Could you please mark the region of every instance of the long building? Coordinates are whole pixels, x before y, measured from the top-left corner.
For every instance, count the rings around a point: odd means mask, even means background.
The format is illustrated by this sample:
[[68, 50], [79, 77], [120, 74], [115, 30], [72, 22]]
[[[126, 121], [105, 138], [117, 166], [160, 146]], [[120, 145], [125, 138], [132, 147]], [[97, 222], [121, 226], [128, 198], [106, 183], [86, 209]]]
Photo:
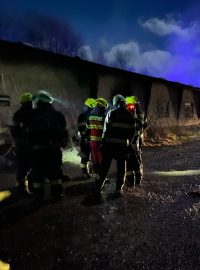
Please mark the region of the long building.
[[25, 91], [31, 91], [33, 94], [39, 90], [47, 90], [61, 102], [56, 105], [65, 114], [68, 124], [69, 129], [73, 130], [77, 128], [77, 117], [82, 109], [84, 101], [87, 97], [104, 97], [110, 101], [115, 94], [119, 93], [126, 96], [131, 95], [136, 95], [139, 99], [146, 114], [148, 119], [151, 119], [151, 125], [167, 126], [188, 125], [195, 125], [199, 124], [200, 114], [200, 89], [196, 87], [175, 82], [171, 82], [160, 78], [156, 78], [139, 74], [105, 66], [82, 60], [77, 57], [70, 57], [35, 48], [20, 42], [18, 43], [13, 43], [1, 40], [0, 43], [0, 94], [9, 95], [11, 98], [11, 107], [1, 107], [0, 112], [0, 128], [11, 121], [12, 114], [19, 106], [19, 97]]

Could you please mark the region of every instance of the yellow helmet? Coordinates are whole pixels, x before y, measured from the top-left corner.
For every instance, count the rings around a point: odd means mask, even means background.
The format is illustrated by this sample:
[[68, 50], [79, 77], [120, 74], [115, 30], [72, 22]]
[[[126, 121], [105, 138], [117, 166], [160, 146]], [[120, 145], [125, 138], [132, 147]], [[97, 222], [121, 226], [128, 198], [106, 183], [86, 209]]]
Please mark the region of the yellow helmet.
[[125, 98], [127, 106], [129, 104], [134, 104], [138, 102], [138, 101], [137, 97], [133, 96], [128, 96]]
[[102, 107], [107, 107], [108, 103], [107, 100], [101, 97], [96, 99], [96, 104]]
[[31, 102], [32, 100], [32, 94], [30, 92], [27, 92], [23, 93], [20, 97], [20, 101], [21, 105], [23, 103]]
[[86, 98], [85, 105], [88, 106], [90, 108], [94, 108], [96, 105], [96, 100], [93, 98], [88, 98], [87, 100]]

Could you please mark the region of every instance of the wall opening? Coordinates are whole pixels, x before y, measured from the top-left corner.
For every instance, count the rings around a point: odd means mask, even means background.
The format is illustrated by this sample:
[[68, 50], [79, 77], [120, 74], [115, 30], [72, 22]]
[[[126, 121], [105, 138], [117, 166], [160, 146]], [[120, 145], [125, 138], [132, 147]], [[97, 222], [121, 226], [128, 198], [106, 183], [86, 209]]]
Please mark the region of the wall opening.
[[186, 118], [190, 118], [194, 117], [194, 103], [186, 102], [184, 104], [184, 114]]
[[158, 101], [157, 104], [157, 114], [159, 118], [165, 118], [169, 117], [169, 100], [164, 100], [166, 101]]

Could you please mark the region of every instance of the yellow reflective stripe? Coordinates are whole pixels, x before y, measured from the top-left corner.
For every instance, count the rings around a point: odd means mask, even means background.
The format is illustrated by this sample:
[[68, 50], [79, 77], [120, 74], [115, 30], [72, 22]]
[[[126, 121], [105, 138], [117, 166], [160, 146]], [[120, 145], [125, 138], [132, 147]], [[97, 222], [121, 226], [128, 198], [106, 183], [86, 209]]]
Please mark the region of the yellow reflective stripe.
[[79, 124], [78, 122], [78, 127], [83, 126], [87, 125], [86, 124], [86, 122], [80, 122]]
[[105, 142], [118, 143], [124, 144], [128, 145], [129, 141], [128, 139], [124, 139], [110, 138], [106, 138], [105, 140], [107, 141]]
[[56, 180], [52, 180], [50, 181], [51, 185], [58, 185], [62, 184], [62, 180], [60, 179]]
[[126, 171], [125, 174], [127, 176], [133, 175], [133, 172], [131, 171]]
[[102, 137], [92, 136], [90, 138], [91, 141], [102, 141]]
[[103, 117], [97, 116], [90, 116], [89, 119], [90, 120], [102, 121], [103, 119]]
[[80, 164], [81, 169], [82, 168], [86, 168], [86, 164]]
[[103, 125], [89, 125], [89, 127], [87, 128], [92, 129], [103, 129]]
[[0, 269], [3, 270], [11, 270], [10, 264], [1, 260], [0, 261]]
[[114, 127], [125, 128], [129, 129], [134, 128], [134, 126], [129, 124], [123, 123], [111, 123], [111, 126]]

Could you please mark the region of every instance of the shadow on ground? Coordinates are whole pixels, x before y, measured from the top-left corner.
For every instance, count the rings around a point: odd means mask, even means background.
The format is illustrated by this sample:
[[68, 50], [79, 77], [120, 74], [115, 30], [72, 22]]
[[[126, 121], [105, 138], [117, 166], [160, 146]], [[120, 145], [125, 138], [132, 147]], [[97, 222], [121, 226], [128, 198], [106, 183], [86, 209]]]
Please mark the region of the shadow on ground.
[[28, 198], [22, 197], [14, 190], [12, 190], [12, 196], [4, 201], [0, 203], [0, 228], [7, 228], [12, 225], [16, 223], [17, 221], [22, 219], [26, 217], [31, 214], [38, 209], [38, 204], [36, 204], [34, 199], [32, 198]]
[[[79, 182], [71, 185], [65, 188], [65, 194], [68, 196], [73, 196], [84, 195], [92, 192], [94, 188], [94, 182], [87, 182], [89, 181], [82, 183]], [[76, 181], [78, 181], [77, 179]]]

